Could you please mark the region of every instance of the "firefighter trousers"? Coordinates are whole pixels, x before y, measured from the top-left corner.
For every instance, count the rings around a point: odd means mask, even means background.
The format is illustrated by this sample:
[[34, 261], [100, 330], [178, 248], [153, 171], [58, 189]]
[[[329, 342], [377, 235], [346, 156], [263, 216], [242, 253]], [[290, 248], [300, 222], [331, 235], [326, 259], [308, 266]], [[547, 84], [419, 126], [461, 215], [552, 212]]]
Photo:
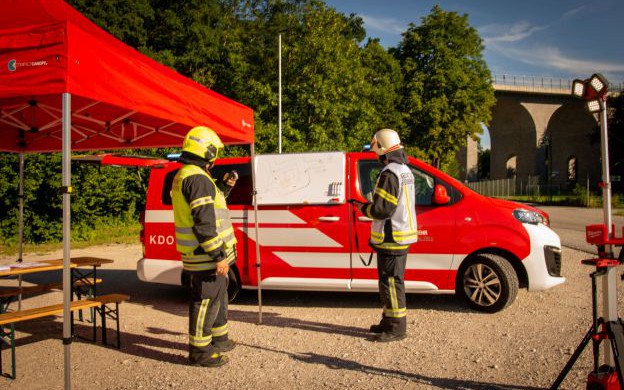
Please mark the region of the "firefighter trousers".
[[402, 335], [406, 334], [406, 317], [407, 313], [405, 292], [404, 277], [407, 257], [407, 253], [401, 254], [377, 251], [377, 260], [380, 298], [383, 308], [382, 319], [381, 323], [385, 333], [397, 335]]
[[215, 271], [203, 271], [199, 272], [188, 272], [188, 287], [190, 295], [189, 318], [189, 359], [193, 362], [198, 362], [211, 356], [213, 352], [213, 344], [228, 341], [228, 326], [227, 321], [228, 299], [227, 289], [228, 281], [227, 276], [216, 275]]

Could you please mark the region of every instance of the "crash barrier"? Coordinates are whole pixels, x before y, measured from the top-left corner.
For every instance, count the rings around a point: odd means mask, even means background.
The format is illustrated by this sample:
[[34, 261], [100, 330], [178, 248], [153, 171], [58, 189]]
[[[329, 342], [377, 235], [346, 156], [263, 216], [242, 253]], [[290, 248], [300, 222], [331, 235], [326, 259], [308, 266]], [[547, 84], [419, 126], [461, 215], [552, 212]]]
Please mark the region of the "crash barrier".
[[[4, 313], [8, 311], [8, 307], [15, 299], [21, 295], [33, 294], [55, 290], [62, 290], [63, 286], [62, 282], [55, 282], [51, 283], [39, 284], [23, 287], [17, 287], [0, 289], [0, 313]], [[76, 280], [73, 287], [77, 298], [80, 299], [84, 296], [87, 297], [91, 297], [95, 295], [94, 289], [94, 285], [102, 283], [102, 278], [89, 278]]]
[[[12, 379], [16, 379], [15, 338], [15, 334], [14, 323], [51, 316], [58, 315], [63, 313], [63, 303], [53, 305], [23, 310], [0, 314], [0, 347], [6, 343], [11, 347]], [[78, 310], [94, 308], [100, 316], [101, 322], [101, 339], [103, 345], [107, 345], [106, 330], [106, 318], [116, 321], [117, 343], [116, 348], [120, 348], [119, 304], [124, 301], [128, 301], [130, 297], [124, 294], [109, 294], [102, 296], [80, 300], [72, 301], [70, 305], [70, 311], [73, 312]], [[2, 354], [0, 349], [0, 375], [3, 375], [2, 364]], [[94, 320], [93, 324], [94, 336], [93, 340], [95, 343], [95, 332], [96, 324]], [[114, 304], [114, 309], [108, 306]]]

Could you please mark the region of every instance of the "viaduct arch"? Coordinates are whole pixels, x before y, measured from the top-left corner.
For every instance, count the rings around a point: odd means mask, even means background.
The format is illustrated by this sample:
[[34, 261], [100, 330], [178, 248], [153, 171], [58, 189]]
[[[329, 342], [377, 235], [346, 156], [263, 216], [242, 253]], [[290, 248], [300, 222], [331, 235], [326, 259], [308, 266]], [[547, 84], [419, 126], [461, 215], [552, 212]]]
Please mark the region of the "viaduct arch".
[[[583, 102], [572, 97], [569, 89], [561, 90], [500, 86], [495, 85], [495, 96], [497, 101], [492, 110], [492, 120], [488, 127], [491, 142], [490, 159], [490, 179], [501, 179], [513, 176], [525, 182], [529, 176], [539, 176], [542, 183], [547, 183], [550, 174], [550, 183], [561, 188], [573, 187], [576, 182], [585, 183], [589, 177], [590, 185], [596, 185], [600, 180], [600, 141], [590, 138], [598, 125], [597, 118], [585, 110]], [[460, 153], [458, 157], [463, 168], [463, 180], [475, 181], [477, 169], [477, 142], [469, 141], [465, 152]]]

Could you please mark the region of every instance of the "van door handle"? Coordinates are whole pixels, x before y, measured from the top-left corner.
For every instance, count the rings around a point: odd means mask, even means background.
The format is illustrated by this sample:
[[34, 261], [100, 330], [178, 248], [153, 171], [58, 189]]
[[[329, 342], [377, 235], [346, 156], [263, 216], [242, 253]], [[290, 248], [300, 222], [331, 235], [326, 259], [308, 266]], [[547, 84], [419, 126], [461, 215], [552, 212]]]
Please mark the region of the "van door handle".
[[340, 221], [340, 217], [334, 216], [323, 216], [318, 218], [319, 221], [335, 222]]
[[358, 219], [359, 221], [366, 222], [371, 222], [372, 220], [371, 218], [364, 216], [359, 216]]

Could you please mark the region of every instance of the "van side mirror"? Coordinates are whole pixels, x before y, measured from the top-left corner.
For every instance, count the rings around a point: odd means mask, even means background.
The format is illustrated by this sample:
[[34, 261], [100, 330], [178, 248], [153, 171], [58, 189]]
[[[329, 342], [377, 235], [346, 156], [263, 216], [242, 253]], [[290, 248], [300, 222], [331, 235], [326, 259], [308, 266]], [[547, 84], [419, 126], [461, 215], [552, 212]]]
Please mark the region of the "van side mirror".
[[443, 185], [437, 184], [434, 190], [433, 203], [437, 205], [444, 205], [449, 203], [450, 199], [446, 189]]

